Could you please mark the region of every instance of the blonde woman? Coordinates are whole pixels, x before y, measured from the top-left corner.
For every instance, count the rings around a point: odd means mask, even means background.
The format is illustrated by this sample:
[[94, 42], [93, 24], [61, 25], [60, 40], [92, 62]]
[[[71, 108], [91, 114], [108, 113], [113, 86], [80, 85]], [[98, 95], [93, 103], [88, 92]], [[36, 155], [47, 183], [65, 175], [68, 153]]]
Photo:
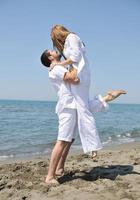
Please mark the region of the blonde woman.
[[[88, 62], [86, 56], [85, 46], [83, 42], [79, 37], [78, 35], [68, 30], [68, 29], [61, 25], [55, 25], [52, 29], [51, 33], [51, 37], [54, 47], [56, 47], [60, 53], [65, 59], [66, 60], [55, 62], [57, 63], [53, 63], [52, 67], [59, 64], [60, 65], [65, 66], [63, 67], [71, 66], [77, 70], [77, 74], [80, 80], [80, 84], [76, 85], [71, 85], [71, 91], [74, 97], [77, 111], [78, 121], [78, 129], [83, 149], [84, 153], [91, 152], [94, 158], [96, 155], [96, 151], [100, 150], [102, 147], [96, 126], [94, 118], [89, 108], [89, 98], [90, 76], [90, 71]], [[115, 93], [109, 95], [114, 95], [113, 98], [125, 93], [125, 91], [121, 90], [115, 90]]]

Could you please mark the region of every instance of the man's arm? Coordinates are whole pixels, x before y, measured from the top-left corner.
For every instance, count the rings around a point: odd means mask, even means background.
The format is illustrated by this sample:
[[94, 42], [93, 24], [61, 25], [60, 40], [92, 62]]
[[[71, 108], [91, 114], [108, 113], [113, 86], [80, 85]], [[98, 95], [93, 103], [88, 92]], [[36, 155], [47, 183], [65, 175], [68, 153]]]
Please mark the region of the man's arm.
[[51, 76], [55, 79], [59, 79], [59, 80], [68, 82], [72, 84], [77, 84], [81, 81], [80, 80], [77, 76], [77, 69], [73, 68], [71, 68], [69, 72], [67, 69], [60, 65], [57, 66], [55, 66], [50, 72], [50, 76]]
[[70, 83], [74, 84], [78, 84], [80, 81], [80, 80], [77, 76], [77, 69], [73, 68], [71, 68], [70, 71], [65, 73], [63, 80]]

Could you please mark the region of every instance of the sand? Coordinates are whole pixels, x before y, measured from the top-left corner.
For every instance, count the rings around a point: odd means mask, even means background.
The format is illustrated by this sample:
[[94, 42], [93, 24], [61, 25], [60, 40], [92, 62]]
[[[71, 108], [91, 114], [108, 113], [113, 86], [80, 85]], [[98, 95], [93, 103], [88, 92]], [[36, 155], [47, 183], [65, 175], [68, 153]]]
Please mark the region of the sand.
[[120, 145], [116, 147], [105, 149], [99, 152], [97, 160], [93, 162], [89, 155], [85, 155], [79, 152], [71, 153], [66, 162], [65, 175], [59, 178], [60, 185], [53, 187], [46, 186], [44, 182], [47, 173], [49, 162], [49, 158], [45, 157], [41, 157], [24, 160], [1, 162], [0, 165], [0, 200], [95, 200], [136, 200], [140, 199], [140, 143], [139, 142], [135, 143], [131, 143]]

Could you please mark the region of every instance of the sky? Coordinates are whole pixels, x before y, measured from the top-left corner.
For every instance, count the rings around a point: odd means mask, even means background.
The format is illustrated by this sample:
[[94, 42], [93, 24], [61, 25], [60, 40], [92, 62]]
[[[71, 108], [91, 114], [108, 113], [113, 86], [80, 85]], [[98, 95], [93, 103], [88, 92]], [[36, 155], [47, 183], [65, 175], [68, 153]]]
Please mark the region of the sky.
[[71, 31], [77, 33], [84, 42], [86, 46], [87, 55], [90, 65], [92, 81], [91, 80], [90, 94], [90, 98], [99, 93], [103, 95], [109, 90], [114, 89], [124, 89], [127, 91], [127, 95], [122, 96], [115, 101], [118, 103], [140, 103], [140, 0], [82, 0], [72, 0], [68, 1], [64, 0], [25, 0], [21, 1], [17, 0], [0, 0], [0, 99], [40, 100], [50, 101], [51, 100], [56, 101], [56, 94], [48, 78], [48, 72], [47, 68], [43, 67], [40, 62], [40, 55], [46, 48], [48, 49], [52, 48], [52, 44], [50, 36], [50, 32], [53, 25], [57, 24], [61, 24], [65, 26]]

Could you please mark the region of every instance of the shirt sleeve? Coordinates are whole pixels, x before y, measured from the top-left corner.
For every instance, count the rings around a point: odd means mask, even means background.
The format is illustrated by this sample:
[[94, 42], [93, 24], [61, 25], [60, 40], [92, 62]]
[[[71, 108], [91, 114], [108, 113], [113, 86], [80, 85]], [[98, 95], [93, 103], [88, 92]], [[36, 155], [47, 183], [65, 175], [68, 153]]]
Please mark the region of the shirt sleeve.
[[68, 70], [62, 66], [60, 65], [55, 65], [57, 66], [53, 66], [55, 67], [53, 68], [51, 73], [52, 75], [51, 79], [52, 78], [62, 80], [64, 79], [64, 76], [67, 71], [68, 73]]
[[81, 42], [79, 37], [75, 34], [71, 34], [67, 36], [69, 37], [67, 39], [68, 43], [68, 47], [67, 47], [70, 53], [70, 57], [69, 58], [74, 62], [79, 62], [79, 61], [81, 57], [81, 47], [80, 49], [81, 45]]

